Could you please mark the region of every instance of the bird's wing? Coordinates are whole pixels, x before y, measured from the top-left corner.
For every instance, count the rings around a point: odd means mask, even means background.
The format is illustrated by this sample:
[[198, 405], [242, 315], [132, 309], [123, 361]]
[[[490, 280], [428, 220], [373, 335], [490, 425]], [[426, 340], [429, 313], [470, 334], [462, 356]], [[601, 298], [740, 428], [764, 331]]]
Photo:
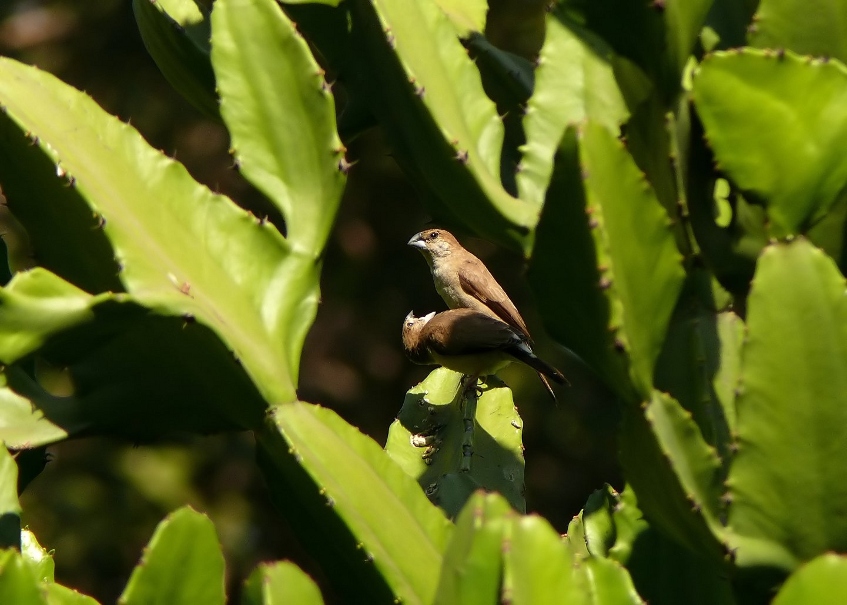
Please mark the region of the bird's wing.
[[428, 348], [438, 354], [447, 356], [483, 353], [506, 349], [523, 340], [508, 324], [478, 312], [463, 309], [439, 314], [425, 326], [422, 334]]
[[522, 333], [526, 338], [531, 339], [525, 322], [517, 309], [502, 288], [480, 261], [479, 266], [467, 260], [460, 268], [458, 272], [460, 286], [466, 292], [487, 306], [503, 321]]

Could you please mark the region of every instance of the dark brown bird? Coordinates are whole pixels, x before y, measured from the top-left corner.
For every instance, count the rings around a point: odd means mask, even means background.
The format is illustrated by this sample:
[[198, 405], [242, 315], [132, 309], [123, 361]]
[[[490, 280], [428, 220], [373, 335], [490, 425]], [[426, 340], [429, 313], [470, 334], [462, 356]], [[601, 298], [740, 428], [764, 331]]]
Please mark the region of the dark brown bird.
[[563, 385], [565, 378], [559, 371], [536, 356], [529, 345], [525, 336], [507, 324], [487, 314], [464, 308], [429, 314], [419, 318], [410, 313], [405, 319], [402, 334], [404, 348], [411, 361], [425, 365], [438, 365], [466, 375], [470, 378], [468, 385], [475, 385], [478, 377], [492, 375], [510, 363], [516, 361], [526, 364], [537, 371], [540, 376], [546, 376]]
[[[408, 245], [419, 249], [429, 265], [436, 289], [450, 309], [468, 308], [497, 319], [507, 324], [524, 339], [528, 345], [532, 345], [532, 339], [524, 320], [514, 304], [481, 260], [465, 249], [452, 234], [445, 230], [436, 228], [424, 230], [409, 239]], [[552, 398], [557, 399], [543, 372], [539, 371], [539, 377]]]

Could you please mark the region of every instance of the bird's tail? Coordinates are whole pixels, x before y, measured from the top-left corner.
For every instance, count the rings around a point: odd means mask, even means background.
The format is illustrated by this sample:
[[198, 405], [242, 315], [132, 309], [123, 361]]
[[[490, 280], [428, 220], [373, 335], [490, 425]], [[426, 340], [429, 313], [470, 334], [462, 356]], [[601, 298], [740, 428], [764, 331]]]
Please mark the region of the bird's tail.
[[548, 379], [551, 379], [559, 384], [566, 384], [570, 387], [570, 383], [564, 375], [557, 369], [536, 356], [528, 347], [515, 347], [510, 353], [519, 360], [537, 371], [538, 375], [551, 397], [556, 400], [555, 395]]

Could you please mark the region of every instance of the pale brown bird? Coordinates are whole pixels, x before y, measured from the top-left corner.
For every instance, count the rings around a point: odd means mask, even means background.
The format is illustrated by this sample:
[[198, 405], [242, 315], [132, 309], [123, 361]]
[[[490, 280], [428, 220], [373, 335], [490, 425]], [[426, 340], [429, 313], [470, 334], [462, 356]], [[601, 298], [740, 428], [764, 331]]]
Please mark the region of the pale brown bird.
[[[527, 344], [532, 344], [532, 339], [524, 320], [514, 304], [481, 260], [465, 249], [452, 234], [442, 229], [435, 228], [422, 231], [411, 238], [407, 244], [420, 250], [429, 265], [436, 289], [450, 309], [468, 308], [500, 320], [507, 324], [523, 337]], [[556, 396], [543, 372], [539, 371], [539, 377], [550, 395], [555, 400]]]
[[438, 365], [469, 376], [468, 386], [476, 385], [477, 378], [493, 374], [515, 360], [525, 364], [538, 371], [539, 376], [546, 376], [561, 384], [565, 382], [564, 376], [557, 369], [535, 356], [525, 336], [504, 322], [475, 310], [463, 308], [416, 317], [411, 312], [404, 320], [402, 335], [405, 352], [412, 362], [425, 365]]

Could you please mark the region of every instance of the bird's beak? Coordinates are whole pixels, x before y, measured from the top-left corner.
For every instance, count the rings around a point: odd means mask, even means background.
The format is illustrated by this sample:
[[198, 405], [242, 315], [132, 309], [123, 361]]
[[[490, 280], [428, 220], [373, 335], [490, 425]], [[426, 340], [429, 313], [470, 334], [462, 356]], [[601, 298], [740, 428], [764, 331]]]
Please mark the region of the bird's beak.
[[422, 238], [420, 232], [411, 238], [407, 243], [409, 246], [421, 249], [426, 249], [426, 244]]

